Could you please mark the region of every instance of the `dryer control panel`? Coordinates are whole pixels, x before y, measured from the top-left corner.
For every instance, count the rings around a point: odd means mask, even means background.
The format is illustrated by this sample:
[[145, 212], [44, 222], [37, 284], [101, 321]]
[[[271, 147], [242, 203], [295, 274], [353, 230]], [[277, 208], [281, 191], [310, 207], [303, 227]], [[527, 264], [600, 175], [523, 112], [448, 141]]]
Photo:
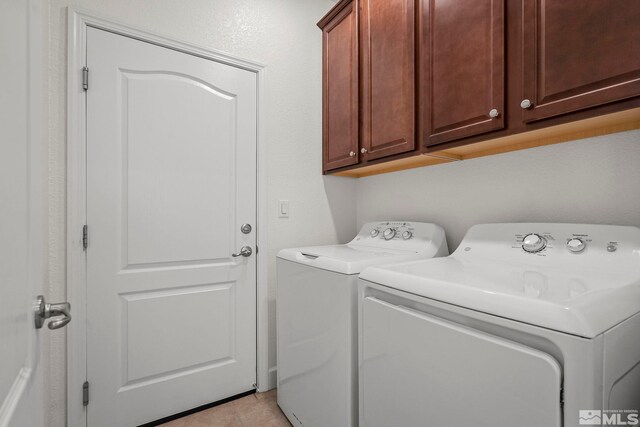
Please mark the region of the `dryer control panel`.
[[601, 225], [537, 223], [509, 223], [507, 224], [483, 224], [472, 227], [467, 233], [456, 252], [467, 257], [482, 256], [480, 257], [509, 260], [518, 259], [527, 262], [545, 258], [550, 260], [588, 265], [595, 260], [601, 263], [602, 257], [612, 261], [637, 257], [640, 261], [640, 227]]

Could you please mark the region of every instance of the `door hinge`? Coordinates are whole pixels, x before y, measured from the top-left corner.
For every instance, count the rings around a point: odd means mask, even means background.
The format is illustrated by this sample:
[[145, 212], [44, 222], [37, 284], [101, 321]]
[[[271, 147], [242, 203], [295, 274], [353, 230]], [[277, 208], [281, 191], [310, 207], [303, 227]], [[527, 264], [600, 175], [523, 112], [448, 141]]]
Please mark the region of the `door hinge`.
[[561, 387], [560, 392], [560, 408], [562, 409], [564, 406], [564, 387]]
[[88, 246], [88, 226], [86, 225], [83, 226], [82, 234], [82, 238], [83, 250], [87, 250]]
[[88, 67], [84, 66], [82, 70], [82, 82], [83, 90], [86, 91], [88, 90], [89, 86], [89, 71]]
[[89, 402], [89, 385], [88, 381], [85, 381], [83, 384], [83, 406], [88, 406]]

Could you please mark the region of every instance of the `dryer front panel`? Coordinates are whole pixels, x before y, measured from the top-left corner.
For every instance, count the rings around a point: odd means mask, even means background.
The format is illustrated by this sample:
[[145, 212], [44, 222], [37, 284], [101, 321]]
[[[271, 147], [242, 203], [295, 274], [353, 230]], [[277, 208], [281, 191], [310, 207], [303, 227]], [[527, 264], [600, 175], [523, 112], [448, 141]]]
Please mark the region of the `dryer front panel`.
[[560, 427], [562, 416], [561, 401], [562, 369], [553, 357], [536, 349], [444, 320], [404, 306], [392, 304], [372, 296], [365, 296], [361, 306], [361, 363], [360, 368], [361, 426], [411, 425], [511, 427], [515, 425], [523, 427]]

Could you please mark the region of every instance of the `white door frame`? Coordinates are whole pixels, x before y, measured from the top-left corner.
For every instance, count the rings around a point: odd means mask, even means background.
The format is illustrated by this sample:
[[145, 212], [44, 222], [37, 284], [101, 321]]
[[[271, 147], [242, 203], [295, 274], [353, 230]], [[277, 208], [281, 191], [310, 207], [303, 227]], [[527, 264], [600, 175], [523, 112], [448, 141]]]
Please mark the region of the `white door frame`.
[[267, 271], [268, 254], [266, 237], [267, 221], [266, 198], [266, 159], [265, 116], [264, 105], [265, 65], [233, 56], [226, 53], [176, 41], [108, 19], [101, 18], [90, 12], [68, 8], [67, 120], [67, 297], [73, 308], [74, 321], [67, 326], [67, 425], [72, 427], [85, 426], [87, 422], [85, 409], [82, 405], [82, 387], [86, 377], [87, 356], [86, 351], [86, 254], [83, 249], [82, 238], [82, 229], [86, 222], [86, 99], [84, 90], [82, 69], [86, 63], [86, 31], [88, 27], [94, 27], [164, 47], [247, 70], [256, 73], [257, 89], [257, 205], [256, 244], [260, 249], [257, 253], [257, 308], [256, 324], [257, 389], [264, 392], [275, 385], [270, 384], [268, 360], [268, 326]]

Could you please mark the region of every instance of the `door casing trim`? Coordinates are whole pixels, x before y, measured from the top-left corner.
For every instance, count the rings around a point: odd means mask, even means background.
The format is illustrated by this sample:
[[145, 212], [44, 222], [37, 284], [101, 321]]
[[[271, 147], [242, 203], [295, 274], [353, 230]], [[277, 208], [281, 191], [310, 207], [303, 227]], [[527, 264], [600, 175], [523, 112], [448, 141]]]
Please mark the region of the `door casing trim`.
[[87, 316], [86, 309], [86, 253], [83, 249], [82, 228], [86, 223], [86, 97], [82, 85], [82, 69], [86, 63], [86, 32], [88, 27], [97, 28], [167, 48], [250, 71], [256, 73], [257, 91], [257, 203], [256, 245], [260, 248], [257, 252], [256, 303], [256, 354], [257, 368], [256, 377], [258, 391], [265, 391], [275, 387], [274, 375], [269, 372], [268, 360], [269, 348], [268, 301], [267, 193], [267, 154], [265, 118], [265, 65], [257, 62], [244, 59], [224, 52], [200, 47], [172, 39], [121, 23], [109, 18], [100, 17], [95, 13], [69, 7], [67, 11], [67, 41], [68, 45], [67, 78], [67, 228], [66, 234], [67, 298], [72, 306], [74, 319], [67, 327], [67, 425], [71, 427], [87, 426], [86, 410], [82, 403], [82, 385], [87, 378], [86, 325]]

